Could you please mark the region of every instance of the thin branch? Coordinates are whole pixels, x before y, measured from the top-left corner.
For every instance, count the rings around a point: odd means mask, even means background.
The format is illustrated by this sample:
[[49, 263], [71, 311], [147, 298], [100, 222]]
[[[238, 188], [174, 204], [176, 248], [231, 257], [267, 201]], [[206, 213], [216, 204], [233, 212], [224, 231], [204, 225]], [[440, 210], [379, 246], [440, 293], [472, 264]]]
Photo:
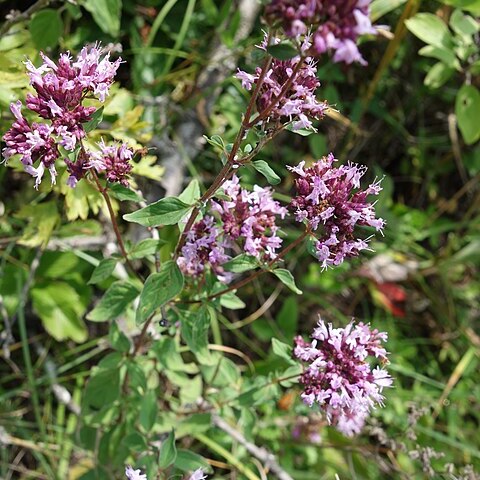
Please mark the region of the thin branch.
[[284, 249], [272, 260], [268, 264], [266, 269], [257, 270], [253, 273], [247, 277], [233, 284], [227, 288], [221, 291], [211, 295], [206, 298], [209, 300], [221, 296], [231, 291], [239, 289], [270, 270], [273, 265], [282, 258], [290, 251], [302, 242], [310, 233], [310, 231], [306, 230], [295, 241], [290, 244]]
[[90, 171], [98, 190], [102, 195], [106, 203], [112, 225], [117, 241], [120, 252], [124, 258], [127, 265], [133, 274], [137, 276], [142, 282], [144, 281], [143, 277], [136, 271], [129, 259], [118, 225], [107, 188], [103, 187], [100, 182], [98, 177], [94, 169], [91, 169]]
[[259, 460], [265, 465], [265, 469], [270, 471], [280, 480], [294, 480], [280, 465], [277, 461], [275, 456], [264, 447], [259, 447], [245, 438], [242, 433], [234, 428], [217, 414], [212, 414], [212, 420], [215, 426], [222, 430], [243, 446], [252, 455]]
[[25, 11], [18, 14], [7, 20], [0, 28], [0, 38], [14, 25], [22, 21], [27, 20], [35, 13], [43, 8], [47, 6], [51, 3], [51, 0], [39, 0]]

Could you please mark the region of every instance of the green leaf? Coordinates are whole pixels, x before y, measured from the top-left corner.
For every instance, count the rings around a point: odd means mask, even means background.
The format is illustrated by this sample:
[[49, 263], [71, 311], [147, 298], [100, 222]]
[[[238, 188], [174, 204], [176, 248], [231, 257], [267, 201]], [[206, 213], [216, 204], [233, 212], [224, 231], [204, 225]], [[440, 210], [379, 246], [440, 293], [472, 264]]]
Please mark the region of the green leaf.
[[101, 322], [117, 318], [120, 315], [124, 312], [130, 302], [132, 302], [138, 295], [138, 289], [130, 283], [126, 281], [116, 281], [107, 290], [99, 302], [91, 312], [87, 316], [88, 321]]
[[426, 45], [419, 50], [418, 54], [426, 57], [435, 58], [439, 60], [448, 66], [456, 69], [457, 70], [461, 70], [460, 64], [456, 56], [453, 51], [445, 48], [441, 48], [430, 45]]
[[279, 176], [275, 172], [268, 164], [265, 160], [256, 160], [251, 163], [255, 169], [264, 176], [271, 185], [277, 185], [281, 180]]
[[480, 108], [480, 93], [477, 88], [472, 85], [463, 85], [458, 92], [456, 97], [455, 110], [459, 128], [466, 144], [470, 145], [476, 142], [480, 137], [480, 123], [478, 119]]
[[91, 115], [91, 119], [83, 124], [83, 127], [86, 133], [88, 133], [92, 131], [99, 125], [103, 118], [103, 114], [104, 108], [103, 106], [98, 109]]
[[193, 179], [188, 185], [185, 189], [178, 197], [178, 199], [187, 204], [190, 205], [194, 204], [201, 196], [199, 183], [197, 179]]
[[227, 148], [221, 136], [217, 135], [213, 135], [210, 137], [203, 135], [203, 138], [211, 145], [223, 151]]
[[136, 321], [137, 325], [143, 324], [156, 309], [160, 307], [180, 293], [183, 288], [183, 276], [177, 264], [173, 261], [169, 261], [162, 264], [161, 270], [157, 273], [151, 274], [146, 281], [140, 296], [140, 299], [136, 314]]
[[287, 344], [282, 342], [275, 338], [272, 338], [272, 350], [275, 355], [286, 360], [287, 362], [295, 364], [296, 363], [292, 358], [292, 350], [293, 350], [291, 346]]
[[84, 342], [87, 338], [87, 330], [85, 325], [81, 318], [85, 311], [85, 307], [79, 294], [71, 285], [65, 282], [50, 282], [45, 285], [39, 284], [32, 288], [31, 293], [33, 309], [40, 318], [46, 330], [55, 340], [59, 341], [70, 339], [76, 342]]
[[126, 335], [122, 332], [115, 321], [111, 323], [109, 333], [109, 340], [111, 347], [119, 352], [127, 353], [130, 349], [131, 345], [130, 341]]
[[299, 55], [298, 50], [290, 43], [285, 42], [274, 45], [267, 46], [267, 52], [273, 57], [277, 59], [283, 60], [287, 60], [295, 57]]
[[84, 401], [90, 406], [96, 408], [100, 408], [112, 403], [120, 397], [120, 370], [117, 366], [116, 368], [104, 370], [102, 369], [97, 369], [88, 382], [85, 390]]
[[159, 239], [155, 239], [145, 239], [141, 241], [137, 244], [132, 247], [128, 253], [128, 257], [131, 259], [140, 259], [150, 255], [154, 255], [160, 248], [165, 242], [165, 241]]
[[158, 466], [161, 470], [166, 468], [175, 462], [177, 455], [175, 444], [175, 436], [173, 428], [167, 439], [163, 443], [160, 450]]
[[225, 270], [229, 272], [236, 273], [241, 273], [257, 268], [259, 265], [258, 260], [254, 257], [250, 255], [244, 253], [239, 255], [222, 265]]
[[155, 390], [147, 390], [142, 399], [140, 409], [140, 418], [139, 416], [140, 423], [144, 429], [148, 432], [153, 428], [157, 415], [158, 410], [157, 397]]
[[23, 234], [18, 243], [29, 247], [46, 246], [60, 218], [55, 201], [51, 201], [37, 204], [24, 205], [15, 217], [22, 219], [28, 219], [29, 222], [26, 228], [24, 228]]
[[370, 18], [372, 23], [377, 21], [380, 18], [389, 12], [394, 10], [406, 2], [408, 0], [373, 0], [371, 4]]
[[86, 0], [83, 4], [86, 9], [91, 13], [94, 20], [101, 29], [104, 32], [114, 37], [119, 36], [120, 24], [120, 18], [122, 6], [121, 0]]
[[109, 193], [115, 198], [121, 201], [131, 201], [136, 203], [140, 202], [144, 199], [135, 192], [124, 186], [118, 183], [109, 183], [108, 187], [109, 189]]
[[294, 292], [298, 294], [302, 294], [303, 292], [296, 286], [294, 278], [290, 271], [289, 271], [285, 269], [276, 269], [272, 271], [281, 281], [281, 282], [289, 288]]
[[208, 348], [208, 336], [211, 319], [211, 313], [208, 307], [204, 306], [196, 312], [184, 312], [184, 316], [181, 319], [181, 334], [186, 343], [191, 350], [196, 355], [200, 362], [208, 364], [211, 360]]
[[220, 298], [220, 305], [226, 308], [231, 310], [235, 310], [242, 309], [246, 307], [246, 304], [237, 296], [232, 292], [227, 292], [229, 293], [223, 294]]
[[317, 159], [323, 157], [327, 152], [327, 143], [326, 136], [318, 133], [309, 137], [308, 141], [312, 155]]
[[179, 449], [177, 452], [177, 457], [175, 461], [175, 467], [185, 472], [189, 472], [194, 471], [201, 468], [205, 471], [210, 471], [211, 468], [206, 460], [201, 456], [195, 453], [188, 450]]
[[147, 227], [156, 227], [162, 225], [173, 225], [179, 222], [190, 209], [192, 207], [175, 197], [166, 197], [148, 206], [129, 214], [124, 215], [123, 218], [128, 221], [137, 223]]
[[293, 338], [298, 329], [297, 329], [299, 313], [298, 301], [296, 296], [290, 295], [284, 302], [281, 308], [276, 317], [276, 323], [286, 338]]
[[312, 129], [296, 128], [295, 129], [293, 124], [291, 122], [286, 128], [286, 130], [292, 131], [291, 132], [304, 137], [308, 137], [316, 132]]
[[444, 84], [451, 77], [455, 71], [453, 68], [449, 67], [442, 62], [438, 62], [430, 69], [427, 75], [424, 80], [424, 84], [429, 87], [434, 89], [438, 88]]
[[451, 47], [453, 44], [452, 37], [446, 24], [437, 16], [431, 13], [420, 13], [405, 21], [406, 26], [413, 34], [426, 43], [440, 48], [445, 47]]
[[469, 42], [473, 42], [473, 35], [480, 30], [480, 23], [476, 20], [470, 16], [463, 14], [460, 9], [455, 9], [451, 16], [449, 23], [454, 32]]
[[117, 263], [117, 259], [113, 258], [108, 258], [102, 260], [94, 270], [87, 284], [95, 284], [103, 281], [110, 277], [114, 270]]
[[38, 49], [43, 50], [56, 47], [63, 32], [63, 23], [58, 11], [53, 9], [43, 9], [33, 16], [29, 23], [29, 28], [34, 44]]

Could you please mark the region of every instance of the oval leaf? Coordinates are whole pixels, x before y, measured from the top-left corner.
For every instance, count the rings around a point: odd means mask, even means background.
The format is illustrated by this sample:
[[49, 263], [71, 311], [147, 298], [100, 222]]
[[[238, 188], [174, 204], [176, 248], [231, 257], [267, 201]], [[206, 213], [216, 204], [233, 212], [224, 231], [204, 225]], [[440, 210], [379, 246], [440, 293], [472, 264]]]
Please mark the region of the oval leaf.
[[166, 197], [148, 206], [129, 214], [124, 215], [123, 218], [128, 221], [140, 224], [146, 227], [156, 227], [162, 225], [173, 225], [179, 222], [191, 207], [176, 197]]
[[252, 162], [253, 167], [266, 178], [268, 182], [272, 185], [277, 185], [281, 180], [279, 176], [275, 172], [268, 164], [265, 160], [257, 160]]
[[438, 62], [431, 68], [424, 80], [425, 85], [431, 88], [438, 88], [444, 84], [451, 77], [455, 71], [454, 69], [449, 67], [442, 62]]
[[58, 12], [53, 9], [44, 9], [34, 15], [29, 24], [29, 28], [34, 44], [38, 49], [43, 50], [57, 46], [60, 38], [63, 32], [63, 23]]
[[470, 145], [476, 142], [480, 137], [480, 123], [478, 120], [478, 115], [480, 111], [480, 93], [477, 88], [471, 85], [463, 85], [458, 92], [456, 99], [455, 110], [458, 122], [458, 125], [465, 142]]
[[140, 296], [140, 299], [136, 314], [136, 321], [138, 325], [144, 323], [155, 310], [173, 298], [181, 292], [183, 288], [183, 276], [179, 268], [176, 263], [172, 261], [167, 261], [162, 266], [160, 272], [151, 274], [146, 281]]
[[100, 301], [92, 311], [86, 316], [89, 321], [101, 322], [113, 319], [122, 314], [130, 302], [136, 298], [138, 294], [138, 289], [130, 283], [125, 281], [117, 281], [110, 286]]
[[167, 439], [163, 443], [160, 450], [158, 466], [161, 470], [166, 468], [175, 462], [177, 455], [175, 444], [175, 436], [173, 428]]
[[298, 294], [302, 294], [303, 292], [296, 286], [294, 278], [290, 271], [289, 271], [285, 269], [276, 269], [272, 272], [281, 280], [281, 282], [289, 288], [294, 292]]
[[267, 52], [273, 57], [280, 60], [287, 60], [295, 57], [299, 55], [298, 50], [294, 48], [292, 44], [284, 42], [285, 43], [281, 43], [267, 47]]
[[427, 44], [439, 47], [451, 46], [453, 44], [451, 35], [447, 26], [439, 17], [431, 13], [420, 13], [405, 21], [405, 23], [408, 29], [416, 36]]

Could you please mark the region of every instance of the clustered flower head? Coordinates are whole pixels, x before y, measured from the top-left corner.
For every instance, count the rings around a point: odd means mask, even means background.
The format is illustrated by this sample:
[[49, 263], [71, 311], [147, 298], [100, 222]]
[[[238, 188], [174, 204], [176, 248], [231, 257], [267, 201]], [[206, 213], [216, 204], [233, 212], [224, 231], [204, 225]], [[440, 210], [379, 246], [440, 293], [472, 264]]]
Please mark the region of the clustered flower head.
[[391, 386], [393, 380], [385, 369], [378, 366], [372, 369], [367, 357], [373, 357], [384, 364], [387, 360], [387, 353], [381, 344], [387, 340], [387, 334], [371, 328], [367, 324], [350, 322], [345, 328], [336, 328], [320, 319], [312, 335], [313, 341], [309, 343], [304, 341], [299, 335], [295, 340], [294, 356], [309, 364], [299, 380], [305, 386], [301, 397], [307, 405], [319, 404], [324, 410], [328, 421], [345, 434], [351, 436], [360, 431], [370, 411], [378, 405], [383, 406], [382, 388]]
[[246, 253], [259, 259], [275, 259], [276, 251], [282, 244], [282, 239], [277, 235], [279, 228], [276, 224], [276, 216], [279, 215], [283, 219], [287, 212], [286, 208], [281, 206], [279, 202], [274, 200], [272, 196], [272, 190], [255, 185], [252, 192], [240, 187], [239, 178], [234, 175], [231, 180], [226, 181], [223, 185], [224, 194], [230, 198], [226, 200], [212, 201], [212, 210], [219, 213], [222, 223], [223, 232], [227, 240], [241, 242]]
[[225, 250], [226, 246], [220, 235], [220, 229], [216, 227], [214, 217], [210, 216], [206, 216], [194, 224], [192, 228], [188, 233], [186, 242], [181, 251], [181, 255], [178, 259], [177, 263], [184, 274], [195, 277], [199, 276], [204, 272], [205, 267], [209, 265], [219, 278], [228, 283], [231, 277], [229, 273], [224, 271], [221, 265], [229, 260], [230, 256], [226, 255]]
[[[316, 75], [316, 66], [313, 59], [307, 57], [303, 62], [297, 73], [291, 86], [267, 116], [270, 122], [276, 122], [291, 121], [293, 129], [313, 129], [311, 119], [322, 119], [328, 106], [326, 101], [318, 101], [315, 95], [316, 89], [321, 85]], [[264, 78], [256, 101], [257, 111], [261, 115], [280, 94], [284, 85], [294, 73], [295, 68], [300, 60], [300, 56], [287, 60], [273, 59], [271, 65]], [[262, 72], [261, 68], [257, 66], [255, 74], [250, 74], [239, 69], [235, 76], [242, 81], [243, 87], [249, 90], [257, 83]]]
[[131, 160], [134, 154], [133, 150], [123, 143], [119, 144], [108, 145], [102, 140], [96, 144], [100, 150], [94, 151], [83, 149], [79, 151], [76, 161], [71, 161], [67, 158], [64, 159], [69, 175], [67, 183], [71, 188], [75, 187], [79, 180], [83, 178], [89, 169], [93, 169], [99, 173], [104, 173], [107, 180], [113, 183], [119, 183], [126, 187], [129, 185], [127, 176], [132, 169]]
[[[224, 272], [221, 265], [232, 258], [224, 252], [237, 244], [248, 254], [260, 260], [271, 260], [275, 258], [277, 249], [281, 246], [282, 240], [278, 235], [279, 228], [276, 224], [276, 216], [284, 217], [288, 210], [272, 198], [272, 189], [254, 186], [252, 191], [241, 188], [238, 177], [234, 175], [231, 180], [226, 181], [223, 185], [223, 200], [211, 201], [210, 208], [212, 214], [195, 223], [187, 235], [187, 240], [181, 251], [181, 256], [176, 261], [184, 273], [193, 276], [200, 276], [208, 264], [222, 281], [227, 282], [231, 280], [231, 274]], [[216, 224], [215, 216], [221, 222]]]
[[[26, 107], [37, 114], [45, 122], [29, 124], [21, 111], [22, 105], [20, 101], [11, 104], [11, 110], [15, 118], [13, 125], [3, 138], [7, 145], [2, 152], [5, 160], [16, 154], [20, 154], [25, 170], [36, 178], [35, 187], [39, 186], [46, 168], [50, 173], [53, 184], [57, 176], [55, 161], [60, 156], [59, 145], [67, 152], [73, 152], [85, 135], [83, 124], [92, 119], [92, 114], [98, 109], [93, 106], [84, 106], [83, 101], [86, 97], [95, 98], [104, 103], [117, 70], [121, 62], [120, 58], [111, 63], [108, 53], [106, 54], [96, 45], [90, 48], [84, 47], [75, 59], [68, 52], [61, 54], [57, 64], [41, 52], [43, 63], [37, 69], [29, 59], [25, 62], [31, 85], [36, 94], [28, 93], [26, 99]], [[103, 167], [108, 180], [126, 184], [125, 176], [132, 169], [128, 162], [133, 153], [126, 146], [118, 147], [101, 146]], [[75, 162], [67, 159], [66, 164], [70, 174], [68, 184], [74, 186], [88, 168], [92, 161], [98, 160], [98, 155], [94, 153], [92, 158], [83, 150]]]
[[270, 24], [281, 24], [287, 36], [294, 38], [311, 32], [312, 38], [312, 46], [309, 52], [314, 56], [322, 54], [328, 51], [335, 51], [333, 61], [346, 63], [359, 62], [362, 66], [366, 64], [356, 45], [359, 36], [365, 34], [376, 34], [376, 29], [372, 26], [369, 16], [370, 0], [273, 0], [266, 6], [265, 17]]
[[300, 162], [296, 167], [287, 167], [296, 175], [295, 184], [297, 194], [290, 203], [290, 208], [294, 211], [296, 220], [301, 222], [306, 221], [310, 229], [316, 231], [321, 224], [323, 228], [323, 236], [315, 243], [316, 255], [324, 268], [341, 264], [348, 257], [357, 256], [360, 251], [368, 248], [368, 240], [355, 238], [354, 231], [357, 225], [374, 227], [377, 231], [381, 231], [385, 224], [384, 220], [375, 217], [374, 204], [367, 202], [368, 195], [378, 195], [381, 189], [379, 180], [373, 183], [365, 190], [360, 190], [360, 180], [367, 168], [351, 163], [334, 168], [335, 157], [331, 154], [314, 163], [311, 167], [305, 168], [305, 161]]

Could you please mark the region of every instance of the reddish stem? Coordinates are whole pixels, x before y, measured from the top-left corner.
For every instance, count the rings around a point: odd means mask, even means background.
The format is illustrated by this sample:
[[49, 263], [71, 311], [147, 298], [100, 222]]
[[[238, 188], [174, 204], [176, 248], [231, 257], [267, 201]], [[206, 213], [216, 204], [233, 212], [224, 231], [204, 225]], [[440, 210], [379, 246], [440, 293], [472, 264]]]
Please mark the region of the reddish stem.
[[274, 98], [266, 109], [261, 112], [253, 121], [248, 123], [246, 126], [247, 129], [251, 128], [254, 125], [268, 117], [268, 116], [278, 103], [285, 95], [291, 87], [301, 67], [302, 67], [306, 57], [301, 56], [293, 71], [291, 75], [287, 81], [282, 88], [282, 89], [278, 96], [274, 97]]
[[108, 192], [107, 188], [103, 187], [100, 182], [98, 177], [94, 169], [90, 169], [90, 172], [94, 180], [98, 190], [102, 195], [106, 203], [110, 218], [120, 251], [125, 260], [126, 264], [133, 273], [143, 281], [144, 280], [141, 276], [135, 269], [128, 258], [128, 255], [117, 223], [116, 218]]
[[247, 277], [237, 282], [225, 289], [221, 291], [211, 295], [207, 297], [207, 301], [220, 296], [221, 296], [231, 291], [236, 290], [240, 288], [249, 283], [263, 274], [269, 271], [274, 264], [282, 258], [289, 252], [298, 245], [310, 234], [310, 230], [305, 230], [295, 241], [290, 244], [284, 249], [273, 259], [268, 263], [266, 269], [258, 270]]

